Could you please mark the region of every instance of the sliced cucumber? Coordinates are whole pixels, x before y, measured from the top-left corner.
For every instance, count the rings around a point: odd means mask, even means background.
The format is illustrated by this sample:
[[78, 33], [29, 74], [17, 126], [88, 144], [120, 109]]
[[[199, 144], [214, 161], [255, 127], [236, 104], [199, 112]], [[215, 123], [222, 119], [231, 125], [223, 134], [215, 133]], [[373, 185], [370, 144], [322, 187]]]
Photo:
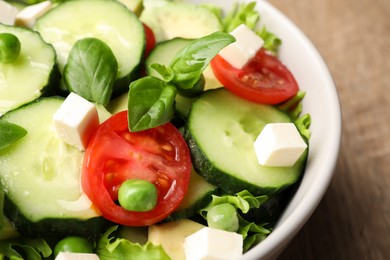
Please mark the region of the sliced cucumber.
[[178, 219], [189, 218], [196, 214], [200, 210], [206, 206], [212, 199], [212, 194], [216, 193], [217, 187], [207, 182], [199, 175], [192, 169], [188, 190], [183, 200], [179, 206], [167, 219], [167, 221], [178, 220]]
[[0, 180], [5, 192], [4, 214], [14, 223], [20, 233], [27, 235], [48, 234], [55, 230], [64, 234], [76, 234], [85, 235], [100, 232], [100, 224], [105, 223], [82, 192], [81, 188], [80, 177], [83, 153], [76, 148], [66, 144], [59, 139], [53, 129], [52, 122], [53, 115], [63, 102], [63, 98], [41, 98], [34, 102], [9, 112], [3, 116], [0, 120], [6, 120], [21, 126], [28, 131], [27, 135], [11, 146], [0, 151]]
[[59, 78], [58, 70], [55, 64], [56, 58], [55, 52], [51, 45], [47, 44], [38, 33], [25, 28], [15, 27], [0, 24], [0, 33], [10, 33], [16, 36], [19, 40], [21, 44], [21, 50], [19, 56], [12, 63], [0, 63], [0, 115], [36, 99], [44, 94], [51, 94], [55, 89], [55, 80]]
[[156, 40], [158, 42], [178, 37], [194, 39], [210, 34], [216, 31], [222, 31], [222, 24], [213, 12], [206, 8], [192, 3], [178, 2], [165, 2], [165, 3], [151, 7], [145, 7], [140, 17], [141, 21], [148, 25], [152, 29], [155, 34]]
[[222, 88], [205, 92], [193, 103], [185, 133], [185, 137], [189, 145], [195, 170], [209, 182], [229, 193], [235, 193], [245, 189], [256, 195], [269, 194], [285, 188], [298, 180], [303, 171], [307, 154], [305, 152], [293, 167], [267, 167], [259, 165], [256, 156], [253, 145], [254, 141], [267, 123], [276, 122], [291, 122], [289, 116], [272, 106], [263, 105], [250, 102], [238, 97]]
[[115, 114], [117, 113], [128, 109], [128, 93], [125, 93], [117, 97], [110, 102], [107, 109], [111, 114]]
[[81, 38], [90, 37], [98, 38], [108, 44], [115, 56], [118, 62], [118, 81], [116, 87], [121, 89], [115, 92], [126, 89], [140, 62], [145, 46], [145, 36], [143, 26], [136, 15], [123, 5], [116, 1], [110, 0], [83, 0], [81, 1], [66, 1], [59, 4], [37, 20], [33, 28], [38, 31], [47, 42], [52, 44], [56, 50], [60, 71], [62, 71], [67, 61], [69, 53], [74, 43]]
[[142, 0], [117, 0], [126, 6], [127, 8], [139, 16], [142, 11]]
[[145, 65], [147, 74], [156, 77], [161, 78], [160, 74], [159, 74], [150, 66], [156, 63], [164, 65], [169, 66], [174, 56], [182, 49], [192, 41], [192, 39], [187, 39], [178, 37], [158, 43], [151, 52], [145, 62]]

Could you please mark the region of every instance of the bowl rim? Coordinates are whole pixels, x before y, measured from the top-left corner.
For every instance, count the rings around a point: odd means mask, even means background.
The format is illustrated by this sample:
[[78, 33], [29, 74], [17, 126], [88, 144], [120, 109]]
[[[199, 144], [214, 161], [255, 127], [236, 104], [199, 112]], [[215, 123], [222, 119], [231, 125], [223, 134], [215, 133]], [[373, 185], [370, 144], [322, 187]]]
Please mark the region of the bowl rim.
[[[261, 4], [261, 9], [268, 14], [278, 20], [282, 21], [284, 26], [288, 26], [288, 29], [294, 33], [299, 39], [304, 48], [314, 57], [326, 80], [324, 84], [331, 87], [326, 90], [328, 95], [332, 101], [332, 105], [327, 112], [332, 115], [333, 124], [327, 133], [330, 137], [331, 142], [327, 144], [327, 149], [332, 152], [326, 154], [326, 164], [323, 165], [323, 169], [319, 175], [313, 180], [310, 186], [306, 191], [302, 190], [301, 183], [271, 234], [263, 241], [251, 249], [243, 255], [242, 259], [271, 259], [278, 256], [307, 221], [315, 210], [322, 199], [331, 182], [338, 159], [341, 142], [342, 125], [340, 101], [337, 92], [332, 76], [322, 57], [311, 41], [304, 34], [288, 17], [270, 3], [258, 0]], [[305, 193], [300, 202], [294, 201], [300, 191]]]

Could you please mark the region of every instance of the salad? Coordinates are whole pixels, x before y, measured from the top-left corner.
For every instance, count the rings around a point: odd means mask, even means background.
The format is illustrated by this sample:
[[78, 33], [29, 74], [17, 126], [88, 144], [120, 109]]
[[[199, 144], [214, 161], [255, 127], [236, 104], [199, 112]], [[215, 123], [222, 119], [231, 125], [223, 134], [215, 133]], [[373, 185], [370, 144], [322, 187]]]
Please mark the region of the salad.
[[[269, 235], [301, 177], [305, 167], [310, 136], [310, 115], [301, 115], [303, 94], [288, 68], [277, 58], [281, 40], [264, 26], [259, 26], [260, 17], [255, 8], [257, 2], [233, 4], [227, 13], [215, 5], [163, 0], [109, 0], [29, 1], [0, 1], [0, 12], [5, 14], [0, 22], [0, 259], [51, 259], [64, 257], [64, 252], [80, 253], [95, 259], [198, 259], [204, 255], [237, 258]], [[225, 249], [220, 240], [231, 246]]]

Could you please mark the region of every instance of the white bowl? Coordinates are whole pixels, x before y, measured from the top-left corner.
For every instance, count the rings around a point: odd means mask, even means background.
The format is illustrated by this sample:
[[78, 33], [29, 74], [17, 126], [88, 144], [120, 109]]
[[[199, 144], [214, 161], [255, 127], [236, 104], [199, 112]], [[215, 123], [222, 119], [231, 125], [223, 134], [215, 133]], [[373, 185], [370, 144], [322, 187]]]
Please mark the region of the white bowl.
[[[305, 223], [318, 205], [329, 185], [337, 161], [341, 137], [341, 114], [339, 101], [336, 89], [331, 76], [323, 60], [313, 45], [299, 29], [284, 15], [269, 3], [262, 1], [258, 1], [257, 8], [261, 15], [261, 24], [266, 25], [268, 30], [275, 33], [283, 40], [279, 55], [284, 64], [291, 70], [299, 84], [301, 89], [307, 91], [303, 103], [303, 112], [311, 114], [312, 120], [311, 128], [312, 133], [307, 166], [302, 180], [297, 191], [281, 217], [272, 233], [263, 241], [245, 254], [242, 259], [274, 259], [280, 254]], [[191, 0], [188, 2], [201, 3], [211, 3], [222, 6], [227, 10], [233, 5], [234, 0]], [[241, 2], [251, 2], [254, 0], [242, 0]]]

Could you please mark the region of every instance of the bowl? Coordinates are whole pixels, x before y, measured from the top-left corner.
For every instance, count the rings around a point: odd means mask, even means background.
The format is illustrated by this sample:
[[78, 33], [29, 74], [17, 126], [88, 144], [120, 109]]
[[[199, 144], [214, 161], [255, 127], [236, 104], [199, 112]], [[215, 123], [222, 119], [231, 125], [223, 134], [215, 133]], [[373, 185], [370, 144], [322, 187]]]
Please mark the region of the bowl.
[[[330, 73], [321, 56], [307, 37], [282, 13], [269, 3], [264, 1], [258, 1], [256, 8], [260, 13], [261, 19], [259, 26], [266, 25], [268, 30], [279, 36], [282, 40], [279, 56], [283, 63], [291, 70], [302, 90], [306, 91], [306, 95], [303, 101], [303, 112], [311, 115], [312, 121], [310, 129], [312, 133], [307, 164], [304, 175], [297, 190], [278, 222], [273, 231], [266, 239], [243, 255], [242, 259], [274, 259], [280, 254], [309, 218], [320, 202], [330, 183], [338, 157], [341, 137], [341, 114], [338, 94]], [[188, 2], [201, 3], [210, 3], [221, 6], [228, 11], [236, 1], [230, 0], [191, 0]], [[252, 0], [243, 0], [239, 2], [248, 3]]]

